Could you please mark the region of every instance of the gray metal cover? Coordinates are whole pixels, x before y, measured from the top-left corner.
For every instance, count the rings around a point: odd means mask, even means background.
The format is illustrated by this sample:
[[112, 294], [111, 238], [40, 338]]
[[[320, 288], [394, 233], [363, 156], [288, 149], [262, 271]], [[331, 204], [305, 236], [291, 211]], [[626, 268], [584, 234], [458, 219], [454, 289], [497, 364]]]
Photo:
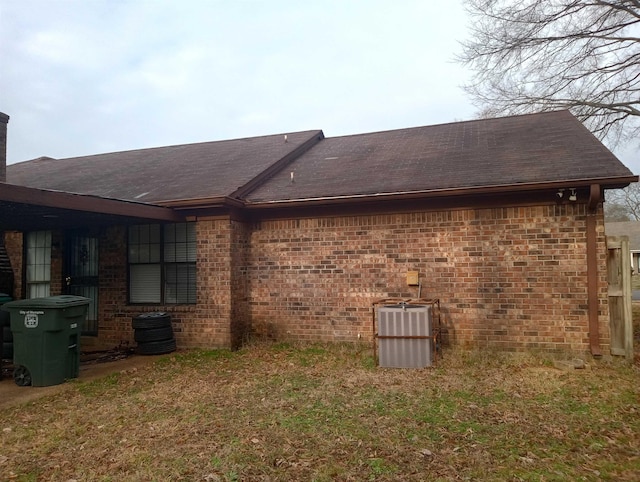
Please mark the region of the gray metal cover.
[[420, 368], [432, 365], [432, 338], [405, 338], [419, 336], [431, 336], [431, 306], [423, 305], [393, 305], [378, 307], [378, 337], [392, 336], [397, 338], [379, 338], [378, 350], [379, 354], [379, 366], [395, 368]]

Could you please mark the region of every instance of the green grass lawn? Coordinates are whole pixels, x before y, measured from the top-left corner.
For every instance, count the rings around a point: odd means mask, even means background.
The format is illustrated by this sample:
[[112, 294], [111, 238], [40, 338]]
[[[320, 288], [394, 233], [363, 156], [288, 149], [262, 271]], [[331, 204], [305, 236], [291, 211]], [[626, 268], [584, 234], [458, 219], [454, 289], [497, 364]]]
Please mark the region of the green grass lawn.
[[193, 351], [166, 356], [148, 368], [112, 375], [94, 382], [69, 381], [63, 393], [3, 411], [0, 415], [0, 480], [37, 481], [241, 481], [307, 480], [311, 481], [484, 480], [640, 480], [640, 381], [638, 368], [615, 362], [592, 362], [587, 370], [560, 371], [541, 358], [448, 350], [437, 368], [416, 370], [379, 369], [375, 365], [369, 345], [254, 345], [239, 351]]

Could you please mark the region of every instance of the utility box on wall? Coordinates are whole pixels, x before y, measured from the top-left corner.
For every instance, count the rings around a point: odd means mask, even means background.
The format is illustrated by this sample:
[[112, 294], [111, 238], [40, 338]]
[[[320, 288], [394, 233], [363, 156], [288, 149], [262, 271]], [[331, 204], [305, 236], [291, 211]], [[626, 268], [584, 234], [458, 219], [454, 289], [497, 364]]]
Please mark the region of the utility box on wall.
[[407, 285], [410, 286], [418, 286], [419, 284], [419, 272], [417, 271], [408, 271], [407, 274]]
[[432, 305], [401, 304], [381, 306], [378, 309], [378, 330], [377, 334], [378, 342], [379, 366], [391, 368], [421, 368], [431, 366], [433, 361]]

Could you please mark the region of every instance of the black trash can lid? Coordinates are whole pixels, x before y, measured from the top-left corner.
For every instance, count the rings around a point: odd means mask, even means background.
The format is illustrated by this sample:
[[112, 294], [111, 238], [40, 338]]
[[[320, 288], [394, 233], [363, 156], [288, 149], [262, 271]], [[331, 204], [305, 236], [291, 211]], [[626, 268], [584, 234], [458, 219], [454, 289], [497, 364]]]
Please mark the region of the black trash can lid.
[[168, 313], [164, 312], [147, 312], [149, 313], [144, 313], [136, 316], [135, 318], [138, 319], [149, 319], [160, 318], [168, 316]]

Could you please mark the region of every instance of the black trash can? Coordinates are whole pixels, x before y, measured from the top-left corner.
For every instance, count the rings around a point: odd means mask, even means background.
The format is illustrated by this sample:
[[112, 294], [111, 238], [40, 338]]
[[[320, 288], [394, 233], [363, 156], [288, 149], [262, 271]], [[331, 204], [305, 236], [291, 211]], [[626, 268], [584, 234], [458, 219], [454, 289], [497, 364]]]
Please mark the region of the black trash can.
[[90, 299], [83, 297], [68, 295], [13, 301], [4, 304], [1, 309], [9, 312], [14, 345], [14, 381], [21, 386], [48, 386], [63, 383], [65, 379], [77, 378], [79, 374], [81, 328], [86, 316]]

